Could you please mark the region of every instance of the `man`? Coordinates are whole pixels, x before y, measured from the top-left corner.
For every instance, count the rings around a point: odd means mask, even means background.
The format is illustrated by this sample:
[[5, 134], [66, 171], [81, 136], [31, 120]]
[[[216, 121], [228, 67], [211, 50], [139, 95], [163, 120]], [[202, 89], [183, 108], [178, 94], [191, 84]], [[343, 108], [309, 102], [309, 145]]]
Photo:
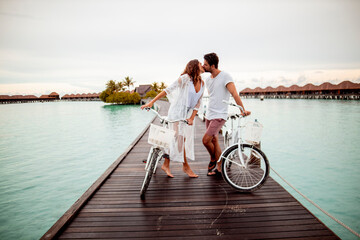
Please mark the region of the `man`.
[[[204, 56], [204, 63], [203, 67], [206, 72], [210, 72], [211, 76], [205, 80], [209, 95], [209, 99], [208, 108], [206, 112], [206, 131], [203, 137], [203, 143], [210, 155], [210, 162], [208, 168], [208, 176], [215, 175], [221, 171], [221, 165], [219, 162], [216, 168], [216, 162], [219, 158], [222, 152], [218, 141], [218, 134], [227, 119], [228, 113], [228, 104], [222, 102], [224, 100], [229, 101], [230, 95], [231, 94], [237, 104], [241, 106], [245, 110], [243, 104], [237, 91], [232, 77], [227, 73], [218, 69], [218, 64], [219, 60], [217, 55], [214, 53], [209, 53]], [[250, 111], [245, 111], [244, 114], [249, 115]]]

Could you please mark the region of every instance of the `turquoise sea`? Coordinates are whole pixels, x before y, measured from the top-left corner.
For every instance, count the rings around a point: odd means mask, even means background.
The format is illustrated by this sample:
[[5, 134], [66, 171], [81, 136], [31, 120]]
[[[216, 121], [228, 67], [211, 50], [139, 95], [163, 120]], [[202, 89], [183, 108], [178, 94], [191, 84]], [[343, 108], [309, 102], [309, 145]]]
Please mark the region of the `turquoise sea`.
[[140, 110], [139, 106], [106, 105], [100, 102], [55, 102], [51, 103], [33, 103], [0, 105], [0, 239], [39, 239], [99, 177], [124, 151], [141, 132], [154, 116], [150, 113]]
[[[138, 106], [122, 106], [108, 105], [98, 102], [55, 102], [0, 105], [0, 239], [39, 239], [57, 220], [123, 152], [154, 116], [150, 113], [140, 110]], [[262, 140], [262, 148], [268, 157], [272, 167], [304, 194], [334, 216], [360, 233], [360, 118], [360, 101], [267, 99], [263, 101], [256, 99], [243, 99], [246, 108], [252, 111], [252, 118], [258, 119], [264, 126]], [[272, 172], [272, 176], [311, 211], [343, 239], [357, 239], [354, 235], [329, 218], [306, 201], [294, 191], [288, 187]]]
[[[243, 99], [244, 107], [252, 112], [251, 120], [257, 119], [263, 124], [263, 128], [261, 148], [266, 154], [270, 162], [271, 167], [302, 193], [326, 211], [360, 234], [360, 125], [360, 101], [283, 99], [266, 99], [262, 102], [258, 99]], [[357, 237], [331, 219], [307, 201], [286, 184], [272, 171], [271, 176], [283, 186], [306, 207], [342, 239], [358, 239]]]

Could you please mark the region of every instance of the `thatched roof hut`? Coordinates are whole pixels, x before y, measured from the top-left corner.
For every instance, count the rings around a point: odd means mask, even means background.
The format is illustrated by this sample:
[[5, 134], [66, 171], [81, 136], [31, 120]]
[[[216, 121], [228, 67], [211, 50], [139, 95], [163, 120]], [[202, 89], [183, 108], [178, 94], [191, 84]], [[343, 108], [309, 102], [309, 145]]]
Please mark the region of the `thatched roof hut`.
[[145, 96], [147, 92], [151, 91], [151, 85], [138, 85], [140, 86], [135, 88], [135, 92], [137, 92], [141, 97]]
[[270, 86], [265, 88], [265, 89], [258, 87], [254, 89], [246, 88], [239, 93], [242, 94], [266, 94], [275, 93], [275, 92], [280, 94], [287, 93], [301, 93], [322, 92], [333, 92], [337, 91], [339, 93], [342, 91], [352, 91], [359, 92], [360, 88], [360, 83], [355, 83], [348, 81], [344, 81], [336, 85], [326, 82], [318, 86], [312, 85], [314, 84], [309, 83], [301, 87], [297, 85], [293, 85], [289, 87], [282, 86], [282, 85], [275, 88], [270, 87]]

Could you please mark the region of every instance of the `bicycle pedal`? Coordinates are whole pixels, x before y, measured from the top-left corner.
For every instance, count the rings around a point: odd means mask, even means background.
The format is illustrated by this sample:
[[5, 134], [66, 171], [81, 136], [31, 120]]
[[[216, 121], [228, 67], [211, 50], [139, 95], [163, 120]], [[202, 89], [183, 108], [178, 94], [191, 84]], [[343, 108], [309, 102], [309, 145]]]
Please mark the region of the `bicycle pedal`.
[[141, 162], [146, 163], [147, 163], [147, 160], [145, 159]]

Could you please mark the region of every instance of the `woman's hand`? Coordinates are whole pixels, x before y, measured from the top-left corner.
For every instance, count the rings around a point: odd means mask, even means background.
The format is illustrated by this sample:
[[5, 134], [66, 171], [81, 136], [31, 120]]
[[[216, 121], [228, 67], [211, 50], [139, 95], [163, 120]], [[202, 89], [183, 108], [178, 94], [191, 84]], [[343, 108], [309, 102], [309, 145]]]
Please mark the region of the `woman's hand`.
[[251, 111], [247, 111], [245, 110], [243, 114], [242, 112], [242, 116], [247, 116], [251, 114]]
[[154, 105], [152, 104], [154, 103], [150, 102], [146, 104], [141, 106], [142, 111], [144, 108], [150, 108]]
[[186, 119], [186, 120], [188, 124], [189, 125], [193, 125], [193, 119], [189, 118], [190, 119]]

